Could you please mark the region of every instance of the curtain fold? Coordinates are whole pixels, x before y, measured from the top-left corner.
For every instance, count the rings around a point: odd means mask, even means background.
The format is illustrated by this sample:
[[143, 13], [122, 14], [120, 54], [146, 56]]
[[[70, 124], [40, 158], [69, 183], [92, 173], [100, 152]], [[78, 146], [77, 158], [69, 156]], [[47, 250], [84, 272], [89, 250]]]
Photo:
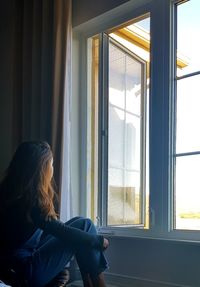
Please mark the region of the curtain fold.
[[[65, 1], [55, 1], [55, 26], [55, 41], [54, 39], [55, 46], [54, 77], [53, 81], [54, 85], [54, 92], [52, 108], [52, 130], [51, 134], [52, 138], [51, 141], [53, 150], [56, 155], [60, 155], [61, 154], [58, 172], [56, 176], [60, 184], [60, 215], [63, 220], [66, 220], [70, 218], [72, 214], [72, 201], [70, 183], [70, 126], [71, 86], [71, 44], [72, 34], [71, 13], [72, 9], [71, 5], [71, 1]], [[60, 138], [62, 139], [59, 146], [58, 139]]]
[[13, 0], [14, 16], [12, 27], [12, 38], [13, 64], [12, 85], [13, 89], [12, 94], [13, 99], [12, 104], [12, 119], [13, 126], [12, 135], [13, 151], [21, 141], [35, 139], [46, 140], [51, 145], [54, 155], [54, 176], [58, 189], [61, 207], [63, 216], [70, 217], [70, 173], [69, 169], [70, 153], [70, 108], [71, 86], [71, 40], [72, 36], [71, 17], [71, 0]]

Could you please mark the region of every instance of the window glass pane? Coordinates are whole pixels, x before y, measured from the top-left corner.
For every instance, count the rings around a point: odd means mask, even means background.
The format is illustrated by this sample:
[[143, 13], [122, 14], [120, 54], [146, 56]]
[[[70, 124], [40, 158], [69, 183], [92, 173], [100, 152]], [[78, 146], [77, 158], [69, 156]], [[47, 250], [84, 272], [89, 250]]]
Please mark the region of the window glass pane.
[[139, 63], [135, 60], [130, 57], [126, 57], [126, 107], [127, 111], [129, 111], [135, 114], [140, 115], [141, 103], [141, 64]]
[[196, 151], [200, 151], [200, 132], [199, 132], [200, 114], [199, 110], [200, 104], [200, 95], [199, 91], [200, 87], [200, 75], [179, 80], [177, 83], [177, 126], [176, 149], [176, 153], [189, 152]]
[[125, 104], [125, 72], [125, 55], [120, 49], [115, 46], [111, 44], [109, 46], [109, 99], [110, 103], [123, 109]]
[[126, 198], [125, 215], [125, 222], [128, 224], [140, 224], [142, 223], [141, 218], [141, 211], [140, 213], [141, 207], [141, 202], [142, 198], [140, 192], [140, 173], [138, 172], [126, 171], [125, 176], [125, 194]]
[[141, 152], [140, 133], [140, 118], [137, 117], [126, 113], [126, 122], [125, 151], [125, 156], [126, 161], [125, 163], [125, 167], [129, 169], [135, 169], [139, 170], [140, 168], [140, 156]]
[[109, 165], [112, 166], [119, 167], [123, 167], [124, 163], [124, 143], [125, 129], [124, 131], [125, 126], [124, 119], [125, 119], [124, 115], [124, 111], [110, 105], [109, 110], [109, 147], [113, 147], [109, 149]]
[[[109, 75], [109, 85], [113, 89], [109, 89], [109, 111], [108, 136], [109, 142], [108, 149], [109, 153], [108, 164], [110, 173], [113, 172], [113, 167], [122, 167], [123, 179], [120, 186], [117, 186], [109, 181], [108, 196], [108, 224], [114, 225], [133, 224], [138, 224], [140, 219], [142, 218], [141, 200], [141, 196], [139, 193], [140, 178], [141, 174], [140, 169], [140, 163], [143, 151], [140, 138], [142, 122], [141, 111], [141, 96], [137, 97], [134, 89], [135, 85], [141, 86], [141, 75], [143, 62], [139, 62], [129, 55], [127, 53], [126, 49], [123, 50], [122, 47], [114, 46], [116, 47], [109, 50], [109, 55], [112, 60], [114, 58], [112, 54], [120, 55], [120, 59], [123, 59], [125, 68], [118, 67], [118, 65], [111, 65]], [[121, 105], [121, 94], [124, 94], [124, 106]], [[118, 212], [118, 215], [113, 215], [117, 208]], [[119, 84], [121, 83], [119, 79], [123, 79], [123, 85]], [[121, 108], [113, 107], [113, 103]], [[114, 178], [109, 174], [109, 179]], [[126, 172], [126, 169], [130, 169], [130, 172]], [[114, 44], [109, 43], [113, 48]]]
[[141, 214], [140, 209], [141, 211], [140, 182], [140, 174], [137, 172], [124, 172], [123, 170], [110, 168], [109, 171], [109, 181], [108, 204], [108, 225], [122, 225], [141, 224]]
[[124, 185], [124, 171], [120, 169], [109, 168], [108, 190], [108, 225], [114, 225], [123, 224], [124, 222], [124, 206], [125, 202]]
[[177, 74], [178, 76], [194, 72], [200, 69], [200, 58], [199, 54], [200, 48], [200, 39], [199, 35], [200, 27], [200, 19], [199, 15], [200, 7], [200, 0], [191, 0], [177, 6], [178, 11], [177, 34]]
[[148, 18], [150, 17], [146, 18], [135, 23], [133, 24], [135, 25], [130, 25], [129, 27], [131, 30], [131, 27], [140, 27], [138, 28], [145, 30], [143, 31], [148, 31], [150, 37], [150, 18]]
[[176, 189], [175, 196], [175, 228], [177, 229], [200, 230], [200, 177], [199, 173], [200, 169], [200, 154], [195, 156], [191, 156], [179, 157], [176, 160], [176, 181], [175, 179], [176, 184], [175, 191]]

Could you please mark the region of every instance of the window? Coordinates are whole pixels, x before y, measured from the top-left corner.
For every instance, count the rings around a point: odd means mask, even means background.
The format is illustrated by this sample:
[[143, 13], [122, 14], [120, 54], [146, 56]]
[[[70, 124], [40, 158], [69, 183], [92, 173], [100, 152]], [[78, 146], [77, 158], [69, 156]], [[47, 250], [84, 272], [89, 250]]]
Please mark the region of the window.
[[[148, 139], [149, 89], [148, 85], [149, 81], [150, 41], [150, 16], [143, 16], [127, 26], [118, 28], [109, 33], [103, 33], [89, 39], [92, 63], [90, 68], [91, 76], [91, 106], [93, 107], [91, 111], [91, 147], [91, 158], [93, 170], [91, 174], [91, 182], [93, 198], [92, 203], [93, 220], [96, 218], [98, 213], [102, 226], [134, 226], [147, 228], [149, 224], [149, 214], [148, 163], [148, 147], [149, 143]], [[99, 194], [101, 194], [103, 200], [97, 204]], [[100, 81], [103, 88], [98, 89]]]
[[200, 30], [200, 20], [198, 12], [200, 7], [199, 1], [195, 0], [191, 0], [185, 3], [181, 3], [177, 5], [176, 15], [177, 21], [177, 52], [177, 62], [180, 56], [184, 59], [184, 64], [181, 69], [177, 67], [176, 72], [176, 118], [175, 122], [176, 126], [176, 136], [174, 160], [175, 177], [174, 212], [174, 229], [200, 230], [200, 155], [200, 135], [199, 131], [200, 115], [199, 111], [200, 103], [200, 59], [199, 55], [200, 43], [199, 37], [197, 36]]
[[200, 115], [199, 111], [200, 101], [199, 91], [200, 65], [200, 59], [199, 55], [200, 43], [198, 36], [200, 28], [200, 19], [198, 13], [200, 6], [199, 0], [179, 1], [135, 0], [122, 5], [111, 13], [100, 16], [77, 28], [75, 38], [79, 40], [80, 54], [74, 50], [75, 61], [80, 57], [81, 61], [77, 68], [81, 76], [81, 83], [75, 82], [75, 88], [80, 83], [80, 102], [81, 150], [80, 162], [81, 187], [84, 191], [81, 195], [82, 214], [91, 217], [99, 227], [101, 231], [124, 236], [139, 236], [144, 237], [189, 240], [199, 240], [200, 220], [200, 135], [199, 131]]

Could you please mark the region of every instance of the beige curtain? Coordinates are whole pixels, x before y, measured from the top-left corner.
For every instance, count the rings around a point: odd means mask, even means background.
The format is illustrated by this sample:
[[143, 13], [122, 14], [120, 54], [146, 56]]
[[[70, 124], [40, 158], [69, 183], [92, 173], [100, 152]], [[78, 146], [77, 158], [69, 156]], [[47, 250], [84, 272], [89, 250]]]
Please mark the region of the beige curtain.
[[66, 220], [70, 218], [72, 214], [72, 204], [70, 180], [70, 118], [71, 96], [71, 41], [72, 37], [71, 14], [72, 9], [71, 0], [58, 0], [55, 4], [55, 37], [54, 44], [55, 42], [54, 81], [54, 94], [52, 108], [52, 130], [51, 134], [52, 138], [51, 140], [53, 152], [57, 157], [57, 174], [55, 174], [60, 187], [60, 214], [62, 219]]
[[12, 76], [12, 99], [13, 126], [12, 135], [13, 151], [20, 141], [34, 139], [40, 139], [48, 141], [52, 148], [54, 155], [54, 175], [58, 189], [59, 195], [62, 202], [61, 206], [66, 217], [70, 217], [70, 194], [69, 155], [70, 148], [69, 144], [70, 132], [70, 105], [71, 83], [71, 0], [12, 0], [13, 9], [12, 30], [12, 67], [13, 71]]

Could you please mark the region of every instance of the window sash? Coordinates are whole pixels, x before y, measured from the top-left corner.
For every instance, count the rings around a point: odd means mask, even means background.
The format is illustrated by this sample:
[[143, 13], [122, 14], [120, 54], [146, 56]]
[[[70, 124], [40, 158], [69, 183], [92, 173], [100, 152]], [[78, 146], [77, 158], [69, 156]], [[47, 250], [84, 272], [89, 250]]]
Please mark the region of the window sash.
[[196, 238], [196, 234], [198, 234], [199, 230], [186, 229], [181, 230], [181, 228], [176, 228], [176, 203], [174, 203], [176, 200], [176, 162], [178, 158], [185, 158], [189, 156], [198, 156], [200, 153], [200, 151], [198, 150], [179, 152], [176, 151], [176, 141], [177, 129], [176, 125], [177, 109], [177, 94], [178, 90], [177, 88], [178, 82], [182, 80], [191, 78], [200, 74], [200, 71], [196, 71], [188, 73], [185, 73], [185, 74], [181, 76], [177, 76], [177, 72], [176, 57], [177, 57], [175, 52], [177, 49], [177, 27], [178, 17], [177, 13], [178, 13], [177, 9], [178, 5], [182, 4], [184, 5], [183, 1], [172, 1], [173, 5], [173, 16], [174, 38], [173, 50], [174, 64], [174, 68], [173, 72], [174, 82], [173, 93], [174, 99], [174, 105], [173, 109], [174, 111], [174, 115], [172, 119], [173, 125], [172, 129], [173, 133], [172, 134], [173, 138], [172, 145], [172, 159], [171, 166], [172, 174], [171, 172], [172, 191], [171, 204], [172, 208], [171, 215], [171, 226], [170, 226], [172, 233], [177, 234], [180, 236], [186, 232], [188, 237], [192, 233], [195, 239]]
[[[108, 139], [109, 107], [113, 104], [109, 104], [109, 46], [111, 44], [122, 50], [126, 54], [141, 64], [141, 116], [143, 119], [140, 125], [140, 140], [142, 144], [141, 148], [140, 163], [140, 174], [141, 172], [140, 181], [140, 193], [141, 197], [140, 202], [140, 215], [142, 224], [133, 224], [133, 226], [144, 226], [145, 216], [145, 172], [145, 154], [146, 148], [145, 144], [146, 140], [145, 134], [146, 126], [145, 128], [146, 117], [145, 113], [146, 109], [146, 65], [144, 61], [129, 51], [124, 47], [113, 39], [111, 39], [106, 33], [102, 33], [100, 37], [100, 49], [99, 56], [100, 54], [99, 77], [99, 83], [101, 83], [99, 91], [99, 149], [99, 186], [98, 199], [99, 203], [98, 208], [98, 212], [99, 222], [100, 226], [108, 226], [108, 176], [109, 172], [108, 161], [109, 156], [108, 153]], [[123, 170], [127, 170], [126, 168], [120, 168]]]

